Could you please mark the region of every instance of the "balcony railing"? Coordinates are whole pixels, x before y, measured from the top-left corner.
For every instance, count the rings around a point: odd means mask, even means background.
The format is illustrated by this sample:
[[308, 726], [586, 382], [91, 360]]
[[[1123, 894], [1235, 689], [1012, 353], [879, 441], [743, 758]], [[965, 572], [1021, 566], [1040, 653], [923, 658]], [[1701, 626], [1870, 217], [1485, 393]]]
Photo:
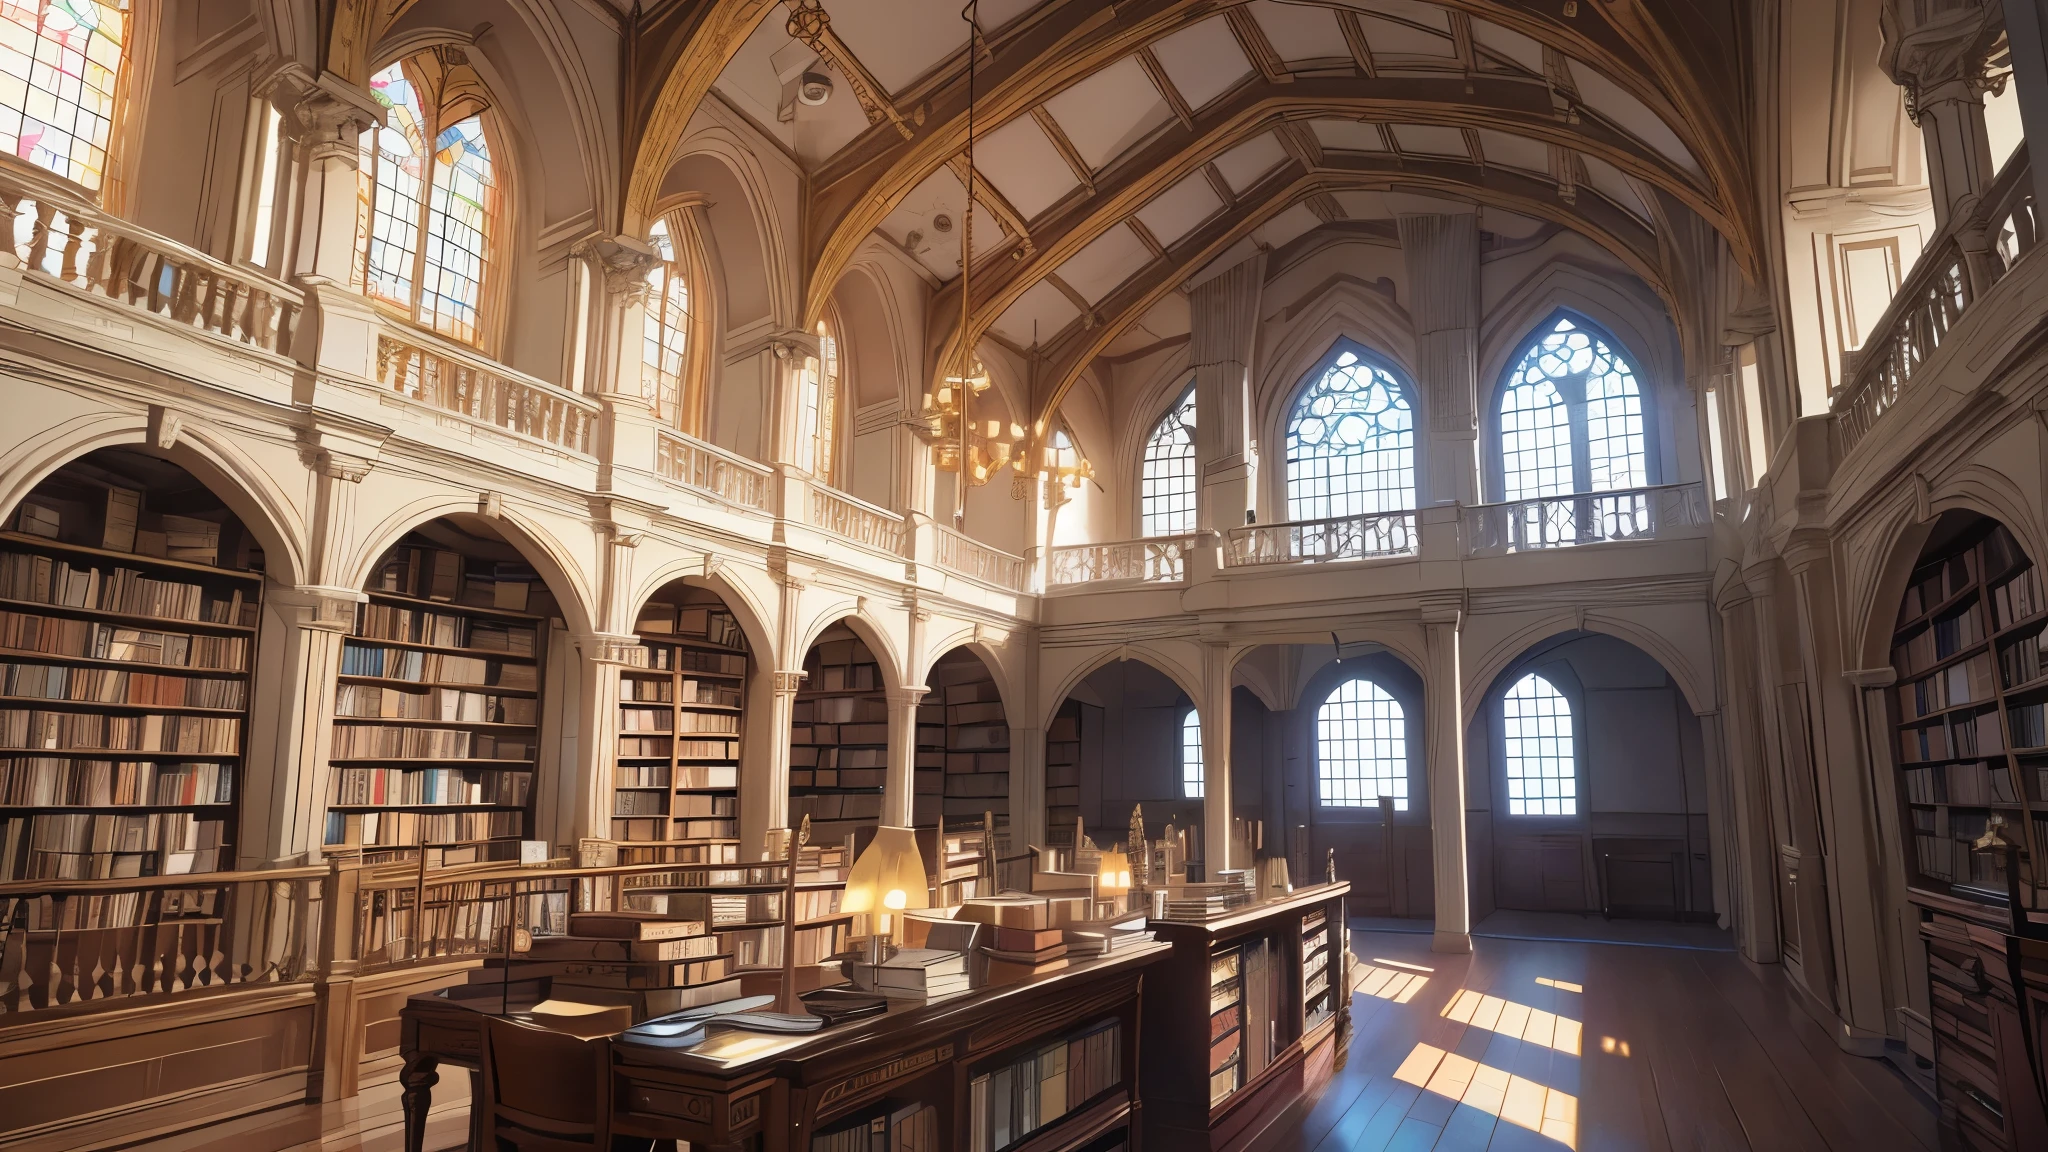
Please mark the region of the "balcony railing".
[[[1906, 392], [1963, 314], [2038, 244], [2040, 227], [2025, 144], [2012, 155], [1987, 191], [1979, 215], [1953, 220], [1924, 248], [1909, 275], [1865, 341], [1842, 388], [1836, 391], [1831, 406], [1838, 415], [1845, 451], [1853, 447]], [[1964, 247], [1965, 239], [1974, 241], [1980, 226], [1989, 250], [1974, 253]]]
[[1231, 568], [1404, 556], [1415, 553], [1417, 541], [1415, 513], [1404, 511], [1242, 526], [1229, 530], [1225, 564]]
[[221, 263], [204, 254], [120, 221], [61, 190], [42, 186], [19, 172], [0, 172], [0, 229], [10, 254], [22, 270], [54, 279], [96, 297], [276, 355], [290, 355], [294, 332], [303, 309], [303, 296], [296, 288], [257, 272]]
[[662, 431], [657, 434], [656, 469], [665, 479], [735, 506], [765, 511], [769, 508], [773, 473], [766, 467], [678, 432]]
[[811, 489], [811, 523], [817, 527], [858, 544], [897, 556], [904, 555], [907, 527], [903, 517], [822, 485], [813, 485]]
[[1054, 548], [1050, 556], [1049, 583], [1055, 587], [1114, 582], [1147, 583], [1178, 583], [1187, 580], [1190, 557], [1199, 535], [1147, 538]]
[[1010, 591], [1022, 593], [1026, 590], [1028, 567], [1024, 559], [992, 547], [945, 526], [938, 524], [935, 528], [936, 562], [941, 569]]
[[0, 883], [0, 1018], [71, 1005], [266, 983], [284, 983], [311, 977], [321, 958], [322, 900], [329, 869], [309, 867], [252, 873], [214, 873], [97, 880], [43, 880]]
[[377, 385], [420, 403], [576, 453], [589, 455], [598, 409], [595, 403], [537, 379], [526, 377], [470, 351], [418, 332], [386, 330], [377, 334]]
[[1695, 535], [1709, 527], [1711, 512], [1701, 483], [1687, 483], [1474, 506], [1464, 509], [1464, 527], [1467, 556], [1483, 556], [1615, 541], [1655, 539]]

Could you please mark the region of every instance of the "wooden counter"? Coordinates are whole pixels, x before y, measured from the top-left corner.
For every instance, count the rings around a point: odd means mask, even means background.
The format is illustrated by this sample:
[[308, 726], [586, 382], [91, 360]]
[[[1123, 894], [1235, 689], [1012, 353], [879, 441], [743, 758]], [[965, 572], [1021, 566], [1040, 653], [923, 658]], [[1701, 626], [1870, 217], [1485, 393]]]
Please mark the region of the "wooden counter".
[[1343, 900], [1350, 886], [1342, 882], [1295, 890], [1289, 897], [1252, 905], [1206, 921], [1150, 921], [1160, 941], [1173, 945], [1173, 956], [1149, 977], [1142, 1040], [1146, 1058], [1141, 1077], [1145, 1142], [1155, 1149], [1234, 1150], [1249, 1147], [1292, 1103], [1330, 1078], [1339, 1048], [1349, 1036], [1349, 995], [1345, 980]]

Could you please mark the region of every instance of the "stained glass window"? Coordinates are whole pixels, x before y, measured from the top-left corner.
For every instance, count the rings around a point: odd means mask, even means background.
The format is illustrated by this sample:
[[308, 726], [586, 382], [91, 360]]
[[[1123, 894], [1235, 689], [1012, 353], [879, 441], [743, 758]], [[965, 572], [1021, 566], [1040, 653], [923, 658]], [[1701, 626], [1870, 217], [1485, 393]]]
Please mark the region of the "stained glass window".
[[1202, 798], [1204, 794], [1204, 767], [1201, 724], [1197, 711], [1191, 707], [1184, 715], [1181, 724], [1181, 765], [1184, 798]]
[[650, 234], [650, 242], [662, 259], [649, 274], [650, 291], [646, 303], [643, 344], [643, 393], [660, 418], [674, 424], [680, 421], [681, 393], [690, 320], [688, 286], [673, 236], [666, 221], [657, 221]]
[[1530, 672], [1514, 684], [1503, 698], [1503, 723], [1509, 815], [1576, 816], [1576, 789], [1577, 777], [1570, 704], [1563, 695], [1544, 677]]
[[0, 143], [14, 155], [95, 191], [104, 183], [118, 80], [124, 63], [128, 23], [125, 3], [100, 3], [89, 0], [13, 0], [0, 4]]
[[1196, 407], [1194, 391], [1191, 385], [1153, 429], [1144, 451], [1141, 479], [1141, 535], [1149, 537], [1183, 535], [1197, 530], [1197, 489], [1194, 438]]
[[1289, 520], [1306, 520], [1408, 510], [1414, 507], [1414, 435], [1412, 410], [1402, 385], [1389, 373], [1345, 350], [1305, 389], [1296, 404], [1287, 429], [1287, 491]]
[[497, 200], [495, 173], [481, 118], [475, 114], [442, 126], [426, 95], [402, 64], [393, 64], [371, 78], [371, 94], [386, 107], [388, 124], [362, 136], [359, 219], [359, 260], [364, 292], [406, 310], [415, 320], [457, 340], [473, 343], [479, 339], [480, 311]]
[[1404, 712], [1399, 702], [1373, 681], [1356, 677], [1335, 687], [1317, 713], [1317, 760], [1320, 803], [1330, 807], [1376, 807], [1381, 796], [1390, 797], [1397, 812], [1409, 810], [1409, 769]]
[[[1609, 342], [1583, 322], [1563, 315], [1543, 325], [1508, 376], [1500, 400], [1500, 446], [1504, 500], [1512, 502], [1640, 488], [1650, 484], [1641, 393], [1633, 367]], [[1648, 530], [1648, 497], [1637, 495], [1601, 497], [1517, 511], [1516, 538], [1531, 546], [1628, 537]]]

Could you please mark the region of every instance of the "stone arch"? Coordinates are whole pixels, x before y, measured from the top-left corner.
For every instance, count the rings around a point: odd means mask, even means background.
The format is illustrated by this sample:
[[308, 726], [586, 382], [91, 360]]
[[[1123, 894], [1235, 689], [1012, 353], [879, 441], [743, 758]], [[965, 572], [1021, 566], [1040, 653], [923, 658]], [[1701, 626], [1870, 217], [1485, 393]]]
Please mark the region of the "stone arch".
[[[751, 273], [749, 280], [758, 278], [762, 304], [757, 316], [779, 330], [797, 328], [796, 288], [791, 273], [791, 244], [776, 208], [770, 175], [747, 142], [726, 125], [713, 123], [697, 128], [671, 158], [661, 188], [662, 198], [682, 191], [707, 191], [687, 184], [699, 161], [716, 165], [742, 197], [754, 251], [747, 254], [759, 262], [756, 269], [737, 263], [740, 245], [745, 242], [733, 218], [718, 213], [716, 180], [699, 181], [713, 185], [711, 211], [718, 230], [734, 242], [709, 244], [714, 279], [721, 293], [733, 293], [736, 273]], [[755, 315], [735, 319], [736, 296], [728, 295], [719, 302], [727, 326], [754, 322]]]
[[1655, 660], [1671, 678], [1697, 716], [1714, 711], [1719, 705], [1713, 686], [1713, 668], [1696, 668], [1677, 644], [1653, 630], [1629, 620], [1602, 615], [1561, 612], [1545, 616], [1500, 639], [1481, 658], [1467, 665], [1464, 676], [1461, 724], [1468, 726], [1477, 718], [1481, 704], [1501, 674], [1535, 646], [1555, 636], [1573, 632], [1599, 633], [1627, 642]]
[[746, 638], [750, 651], [768, 667], [780, 667], [774, 647], [775, 631], [771, 624], [774, 618], [749, 587], [724, 565], [707, 565], [702, 556], [684, 556], [660, 565], [636, 580], [629, 596], [624, 622], [636, 621], [641, 610], [653, 597], [670, 584], [680, 580], [691, 586], [715, 592], [732, 613]]
[[964, 626], [926, 646], [925, 652], [921, 654], [916, 683], [925, 683], [931, 668], [956, 649], [966, 649], [980, 659], [997, 685], [1007, 715], [1022, 716], [1023, 688], [1009, 663], [1002, 657], [1008, 646], [999, 647], [980, 637], [980, 630], [972, 626]]
[[1128, 644], [1102, 650], [1064, 676], [1047, 696], [1048, 703], [1040, 706], [1039, 727], [1049, 727], [1059, 708], [1074, 689], [1094, 671], [1121, 660], [1134, 660], [1144, 664], [1170, 679], [1200, 710], [1201, 694], [1201, 678], [1159, 649], [1146, 644]]
[[223, 501], [263, 545], [269, 578], [282, 584], [299, 587], [311, 579], [304, 537], [305, 521], [276, 482], [272, 471], [258, 463], [235, 438], [199, 421], [182, 423], [170, 447], [162, 449], [151, 446], [148, 417], [140, 413], [105, 411], [68, 420], [20, 444], [0, 459], [0, 512], [11, 511], [38, 484], [67, 463], [99, 448], [127, 447], [158, 456], [186, 470]]
[[842, 603], [817, 614], [788, 657], [799, 668], [825, 631], [835, 624], [843, 624], [867, 646], [881, 669], [884, 690], [893, 691], [905, 686], [903, 675], [904, 664], [902, 650], [893, 642], [885, 625], [871, 616], [860, 606], [845, 607]]
[[[487, 523], [533, 566], [565, 611], [564, 623], [572, 635], [587, 636], [596, 631], [595, 596], [572, 552], [550, 532], [528, 516], [508, 506]], [[360, 536], [360, 550], [342, 570], [348, 588], [362, 588], [379, 558], [415, 527], [443, 517], [480, 517], [475, 499], [449, 495], [425, 496], [398, 506]]]

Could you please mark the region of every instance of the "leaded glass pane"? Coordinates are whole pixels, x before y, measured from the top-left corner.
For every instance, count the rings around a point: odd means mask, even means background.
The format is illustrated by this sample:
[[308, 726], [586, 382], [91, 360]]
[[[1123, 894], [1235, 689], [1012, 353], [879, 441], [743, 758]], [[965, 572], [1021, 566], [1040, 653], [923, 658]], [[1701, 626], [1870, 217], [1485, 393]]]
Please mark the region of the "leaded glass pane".
[[1409, 772], [1404, 713], [1400, 703], [1374, 682], [1362, 678], [1346, 681], [1331, 692], [1317, 712], [1317, 752], [1319, 799], [1324, 806], [1377, 807], [1381, 796], [1390, 797], [1397, 812], [1409, 810]]
[[367, 202], [365, 278], [364, 291], [408, 308], [413, 304], [414, 278], [427, 159], [425, 145], [426, 118], [415, 88], [395, 63], [371, 78], [371, 94], [387, 108], [388, 124], [364, 133], [362, 179]]
[[672, 237], [665, 221], [656, 221], [649, 240], [662, 259], [649, 274], [650, 291], [646, 305], [643, 342], [643, 393], [659, 417], [672, 423], [679, 422], [681, 386], [685, 368], [689, 323], [689, 291]]
[[1509, 815], [1576, 816], [1576, 764], [1569, 702], [1550, 682], [1533, 672], [1520, 679], [1503, 697], [1503, 722]]
[[1204, 793], [1204, 769], [1201, 726], [1198, 713], [1192, 707], [1184, 715], [1181, 727], [1181, 750], [1183, 791], [1185, 798], [1201, 798]]
[[442, 130], [437, 140], [420, 305], [420, 321], [453, 338], [471, 343], [477, 339], [482, 282], [485, 276], [490, 229], [497, 202], [494, 173], [480, 118], [472, 116]]
[[117, 82], [124, 60], [128, 16], [119, 5], [86, 0], [31, 0], [0, 4], [0, 145], [16, 156], [93, 190], [100, 189], [104, 178]]
[[1197, 491], [1194, 436], [1197, 410], [1192, 386], [1155, 427], [1145, 446], [1141, 479], [1141, 535], [1148, 537], [1182, 535], [1197, 530]]
[[1289, 520], [1306, 520], [1408, 510], [1414, 506], [1414, 438], [1412, 409], [1401, 386], [1390, 374], [1345, 351], [1299, 398], [1287, 429], [1287, 484]]

